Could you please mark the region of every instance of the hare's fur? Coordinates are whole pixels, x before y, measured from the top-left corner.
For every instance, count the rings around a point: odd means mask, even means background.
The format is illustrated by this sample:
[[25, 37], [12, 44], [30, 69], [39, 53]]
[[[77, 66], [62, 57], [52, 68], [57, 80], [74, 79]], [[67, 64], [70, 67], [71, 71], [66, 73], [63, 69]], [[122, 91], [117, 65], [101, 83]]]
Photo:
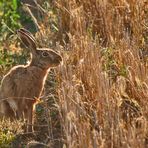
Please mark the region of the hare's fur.
[[36, 45], [34, 39], [29, 32], [24, 29], [22, 29], [18, 34], [22, 40], [25, 45], [31, 50], [31, 62], [27, 65], [26, 66], [20, 65], [12, 68], [4, 77], [1, 83], [0, 94], [0, 116], [5, 116], [10, 118], [13, 119], [17, 117], [19, 119], [26, 119], [29, 126], [27, 126], [27, 131], [32, 131], [33, 117], [33, 110], [34, 106], [36, 103], [37, 98], [39, 98], [42, 92], [47, 75], [51, 67], [55, 67], [59, 65], [61, 63], [62, 59], [60, 55], [53, 51], [54, 50], [44, 48], [38, 49], [37, 50]]

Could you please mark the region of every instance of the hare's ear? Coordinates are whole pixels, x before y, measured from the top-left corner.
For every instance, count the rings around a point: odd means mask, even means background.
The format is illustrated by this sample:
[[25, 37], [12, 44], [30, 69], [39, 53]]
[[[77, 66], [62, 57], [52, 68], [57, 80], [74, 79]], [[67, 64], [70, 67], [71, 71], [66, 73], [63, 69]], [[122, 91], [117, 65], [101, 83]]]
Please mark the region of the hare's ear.
[[36, 41], [32, 34], [27, 30], [23, 28], [22, 28], [18, 30], [17, 29], [17, 33], [22, 42], [27, 46], [25, 47], [28, 47], [31, 51], [32, 52], [36, 51], [37, 47], [36, 45]]

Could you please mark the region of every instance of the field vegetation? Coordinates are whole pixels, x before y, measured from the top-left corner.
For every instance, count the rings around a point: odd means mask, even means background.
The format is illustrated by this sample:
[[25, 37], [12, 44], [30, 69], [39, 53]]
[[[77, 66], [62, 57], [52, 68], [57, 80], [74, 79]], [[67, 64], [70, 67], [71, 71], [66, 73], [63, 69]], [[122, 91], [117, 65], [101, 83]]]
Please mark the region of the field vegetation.
[[[15, 11], [19, 19], [15, 19], [15, 25], [9, 24], [7, 22], [2, 9], [0, 9], [0, 18], [4, 23], [7, 29], [5, 37], [1, 29], [0, 57], [0, 79], [14, 65], [27, 63], [28, 55], [14, 33], [16, 29], [22, 26], [33, 32], [40, 46], [49, 47], [60, 52], [63, 58], [63, 64], [50, 72], [41, 101], [36, 108], [36, 116], [35, 133], [32, 135], [22, 132], [22, 121], [16, 121], [14, 125], [7, 121], [7, 127], [2, 120], [0, 126], [0, 142], [0, 147], [16, 147], [20, 146], [25, 147], [27, 143], [33, 140], [43, 143], [50, 147], [59, 148], [143, 148], [148, 146], [148, 2], [144, 0], [82, 0], [59, 0], [55, 1], [49, 0], [39, 1], [32, 4], [25, 4], [26, 1], [17, 5], [17, 11]], [[21, 14], [22, 10], [26, 15], [26, 20]], [[5, 2], [0, 2], [0, 6], [4, 3]], [[4, 29], [2, 25], [0, 28]]]

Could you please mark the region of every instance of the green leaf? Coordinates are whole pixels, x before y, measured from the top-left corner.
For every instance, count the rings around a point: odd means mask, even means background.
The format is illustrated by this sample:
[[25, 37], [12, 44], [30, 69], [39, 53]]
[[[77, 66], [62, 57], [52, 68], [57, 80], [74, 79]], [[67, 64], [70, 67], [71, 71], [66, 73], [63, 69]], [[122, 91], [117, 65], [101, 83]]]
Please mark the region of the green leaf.
[[13, 9], [16, 10], [17, 8], [17, 0], [13, 0]]

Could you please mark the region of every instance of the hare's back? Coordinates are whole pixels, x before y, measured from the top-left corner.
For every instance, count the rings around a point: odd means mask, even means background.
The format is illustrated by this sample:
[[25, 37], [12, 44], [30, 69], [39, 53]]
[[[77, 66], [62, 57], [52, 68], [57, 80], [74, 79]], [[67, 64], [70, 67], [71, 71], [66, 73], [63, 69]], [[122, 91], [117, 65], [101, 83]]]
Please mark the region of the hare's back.
[[9, 76], [10, 77], [15, 77], [13, 78], [17, 77], [15, 78], [22, 76], [20, 75], [24, 75], [25, 72], [26, 74], [26, 66], [22, 65], [18, 65], [20, 66], [16, 66], [11, 69], [5, 77]]
[[1, 90], [3, 98], [4, 97], [13, 97], [11, 96], [20, 97], [38, 97], [40, 94], [43, 88], [43, 81], [41, 79], [41, 74], [39, 70], [35, 67], [23, 66], [19, 66], [12, 68], [8, 74], [6, 75], [2, 81]]
[[36, 78], [36, 72], [38, 72], [36, 67], [32, 66], [31, 67], [29, 66], [24, 66], [18, 65], [20, 66], [13, 67], [5, 76], [2, 81], [6, 81], [6, 79], [8, 83], [10, 81], [19, 82], [23, 82], [22, 84], [28, 83], [28, 81], [32, 81], [34, 78], [35, 76]]
[[15, 67], [14, 67], [6, 74], [2, 80], [1, 85], [1, 96], [3, 97], [10, 96], [14, 96], [14, 95], [19, 84], [18, 85], [16, 81], [20, 79], [21, 79], [22, 82], [24, 78], [22, 77], [24, 74], [26, 70], [27, 69], [23, 66], [17, 66]]

